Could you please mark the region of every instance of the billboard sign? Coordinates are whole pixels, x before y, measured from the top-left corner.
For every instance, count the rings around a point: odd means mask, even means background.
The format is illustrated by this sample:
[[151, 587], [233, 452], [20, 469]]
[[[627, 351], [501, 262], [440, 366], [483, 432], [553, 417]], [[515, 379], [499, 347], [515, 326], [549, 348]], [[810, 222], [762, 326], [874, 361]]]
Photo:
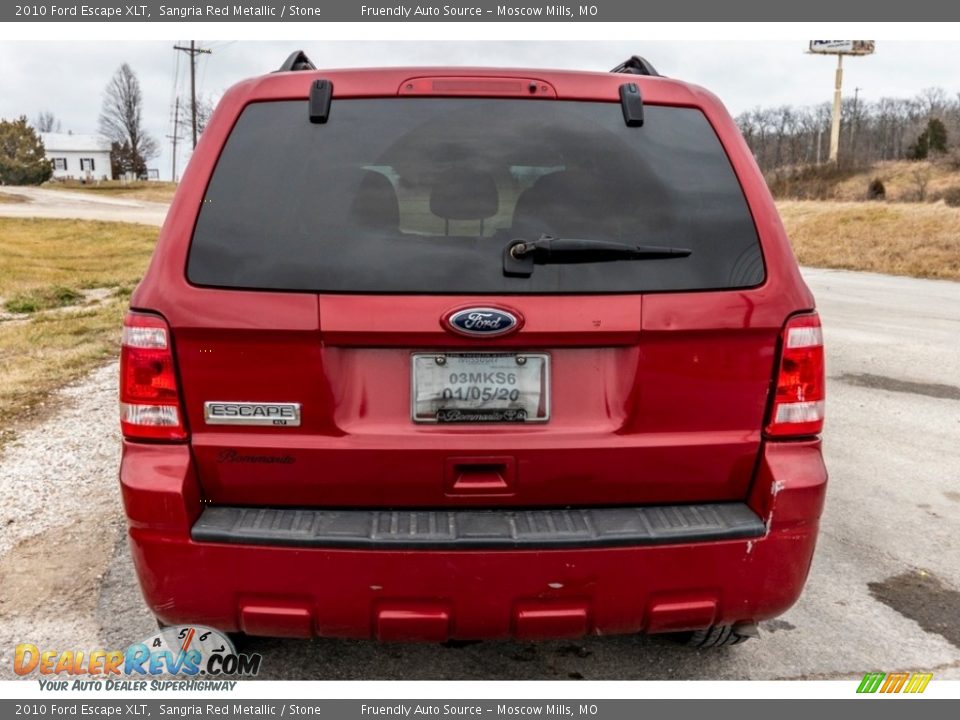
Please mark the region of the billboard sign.
[[827, 54], [869, 55], [875, 53], [875, 41], [859, 40], [810, 40], [809, 52], [814, 53]]

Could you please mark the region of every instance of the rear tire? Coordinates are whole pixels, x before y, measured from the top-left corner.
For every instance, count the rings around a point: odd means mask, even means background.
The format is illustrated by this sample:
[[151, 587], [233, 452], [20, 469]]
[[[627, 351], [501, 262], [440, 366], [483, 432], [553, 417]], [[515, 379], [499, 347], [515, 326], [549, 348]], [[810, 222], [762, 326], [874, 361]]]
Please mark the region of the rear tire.
[[677, 633], [672, 636], [674, 640], [688, 647], [696, 649], [704, 649], [731, 646], [744, 642], [753, 636], [739, 632], [735, 626], [711, 626], [704, 629], [683, 633]]

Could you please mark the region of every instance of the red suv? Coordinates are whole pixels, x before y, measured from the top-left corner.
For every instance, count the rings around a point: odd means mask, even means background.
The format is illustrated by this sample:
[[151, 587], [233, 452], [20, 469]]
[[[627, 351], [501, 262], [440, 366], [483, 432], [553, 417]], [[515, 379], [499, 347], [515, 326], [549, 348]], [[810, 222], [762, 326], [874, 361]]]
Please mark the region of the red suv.
[[224, 96], [205, 131], [175, 197], [148, 272], [133, 296], [124, 328], [121, 369], [122, 487], [135, 563], [146, 601], [159, 619], [257, 635], [430, 640], [682, 631], [697, 646], [729, 644], [754, 634], [755, 622], [783, 613], [799, 596], [811, 562], [827, 477], [821, 455], [824, 379], [821, 326], [768, 190], [734, 122], [713, 94], [662, 76], [637, 57], [608, 73], [474, 68], [420, 68], [319, 71], [295, 52], [279, 72], [239, 83]]

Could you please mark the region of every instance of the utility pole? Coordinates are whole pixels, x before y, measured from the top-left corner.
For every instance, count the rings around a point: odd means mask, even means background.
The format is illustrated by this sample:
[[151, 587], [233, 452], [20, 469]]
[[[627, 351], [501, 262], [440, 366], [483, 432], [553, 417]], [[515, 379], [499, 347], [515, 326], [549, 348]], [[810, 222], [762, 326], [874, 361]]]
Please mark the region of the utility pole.
[[196, 93], [196, 56], [200, 54], [211, 54], [211, 49], [197, 48], [195, 41], [191, 39], [189, 47], [175, 45], [174, 50], [186, 52], [189, 56], [190, 60], [191, 97], [192, 137], [192, 146], [195, 150], [197, 142], [197, 116]]
[[173, 182], [177, 182], [177, 143], [180, 138], [179, 133], [179, 96], [177, 94], [175, 104], [173, 134], [166, 137], [172, 140], [172, 171], [171, 178]]

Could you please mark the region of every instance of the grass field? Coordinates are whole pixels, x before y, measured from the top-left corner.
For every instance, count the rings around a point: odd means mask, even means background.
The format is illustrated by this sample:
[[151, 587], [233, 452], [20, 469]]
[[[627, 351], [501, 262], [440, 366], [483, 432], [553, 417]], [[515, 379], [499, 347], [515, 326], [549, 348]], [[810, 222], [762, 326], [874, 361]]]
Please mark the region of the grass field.
[[859, 202], [779, 201], [778, 207], [799, 261], [804, 265], [941, 279], [960, 280], [960, 209], [937, 204]]
[[138, 282], [159, 230], [146, 226], [92, 221], [0, 218], [0, 297], [7, 298], [19, 293], [53, 286], [63, 286], [80, 289], [129, 285]]
[[[117, 353], [121, 323], [129, 292], [144, 272], [159, 230], [147, 226], [66, 220], [28, 220], [0, 218], [0, 306], [8, 312], [27, 313], [0, 321], [0, 444], [10, 436], [12, 422], [37, 410], [51, 391], [76, 379]], [[88, 304], [82, 291], [101, 287], [104, 300]]]
[[124, 182], [116, 181], [103, 181], [85, 184], [78, 181], [59, 181], [46, 183], [43, 187], [47, 189], [81, 192], [86, 192], [106, 196], [168, 203], [172, 200], [177, 184], [171, 182], [149, 181]]

